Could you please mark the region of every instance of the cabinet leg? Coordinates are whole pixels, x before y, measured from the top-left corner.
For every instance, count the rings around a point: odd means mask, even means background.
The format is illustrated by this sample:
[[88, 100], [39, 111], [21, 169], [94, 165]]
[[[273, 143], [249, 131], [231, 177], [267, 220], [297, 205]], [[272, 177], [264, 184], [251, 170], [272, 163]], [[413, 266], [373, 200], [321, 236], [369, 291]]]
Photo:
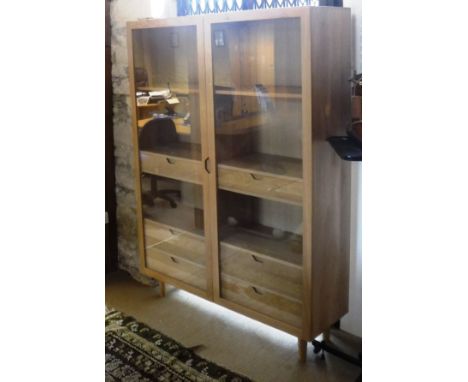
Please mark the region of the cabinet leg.
[[306, 361], [307, 355], [307, 341], [302, 339], [298, 338], [298, 342], [299, 360], [302, 364], [303, 363]]
[[166, 292], [165, 289], [165, 283], [161, 281], [159, 281], [159, 285], [160, 297], [165, 297]]

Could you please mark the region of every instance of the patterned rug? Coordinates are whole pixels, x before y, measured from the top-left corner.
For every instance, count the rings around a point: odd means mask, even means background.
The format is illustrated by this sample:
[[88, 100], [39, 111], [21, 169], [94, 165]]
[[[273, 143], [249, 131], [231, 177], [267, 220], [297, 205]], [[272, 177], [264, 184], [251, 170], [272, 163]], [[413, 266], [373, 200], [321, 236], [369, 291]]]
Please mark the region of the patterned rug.
[[105, 356], [105, 367], [106, 381], [143, 382], [159, 381], [164, 382], [194, 381], [199, 382], [212, 381], [235, 382], [247, 382], [251, 380], [221, 367], [198, 356], [193, 352], [170, 338], [153, 329], [118, 311], [111, 311], [106, 313]]

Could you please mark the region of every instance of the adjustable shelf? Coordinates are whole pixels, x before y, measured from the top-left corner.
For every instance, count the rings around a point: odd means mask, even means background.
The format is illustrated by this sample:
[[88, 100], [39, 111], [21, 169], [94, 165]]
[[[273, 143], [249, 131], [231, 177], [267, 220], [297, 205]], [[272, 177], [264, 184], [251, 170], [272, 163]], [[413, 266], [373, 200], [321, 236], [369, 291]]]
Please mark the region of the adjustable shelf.
[[282, 87], [266, 86], [266, 94], [261, 94], [252, 87], [229, 90], [225, 89], [215, 90], [215, 95], [226, 95], [243, 96], [254, 97], [261, 96], [274, 98], [291, 99], [295, 99], [299, 100], [302, 99], [301, 87]]

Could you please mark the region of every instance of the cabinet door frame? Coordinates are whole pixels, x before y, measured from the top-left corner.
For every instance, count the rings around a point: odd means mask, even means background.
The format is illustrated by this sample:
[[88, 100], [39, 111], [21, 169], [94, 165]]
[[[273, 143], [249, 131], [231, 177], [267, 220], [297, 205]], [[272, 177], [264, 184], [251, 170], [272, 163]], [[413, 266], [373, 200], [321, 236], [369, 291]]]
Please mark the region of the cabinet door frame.
[[[206, 102], [206, 90], [204, 40], [204, 31], [203, 18], [199, 16], [174, 18], [141, 20], [127, 23], [127, 44], [129, 65], [128, 69], [129, 81], [129, 91], [132, 115], [132, 133], [136, 206], [138, 241], [139, 265], [140, 272], [150, 277], [188, 291], [206, 299], [213, 300], [213, 292], [211, 244], [212, 240], [211, 235], [212, 231], [209, 211], [210, 199], [209, 195], [210, 181], [207, 164], [207, 159], [209, 155], [207, 121]], [[135, 94], [133, 44], [133, 31], [140, 29], [154, 29], [172, 27], [183, 27], [186, 26], [195, 26], [197, 33], [197, 53], [200, 119], [201, 153], [202, 178], [204, 222], [204, 233], [206, 249], [206, 277], [207, 287], [206, 291], [195, 287], [169, 276], [148, 268], [146, 264], [146, 258], [141, 189], [141, 171], [140, 154], [138, 139], [138, 132], [137, 109]]]
[[[310, 339], [310, 327], [312, 311], [311, 277], [312, 273], [311, 238], [312, 206], [312, 127], [311, 80], [310, 7], [289, 8], [233, 12], [204, 15], [204, 35], [206, 79], [206, 96], [207, 126], [209, 141], [209, 156], [211, 164], [209, 200], [210, 209], [211, 243], [213, 292], [214, 302], [304, 339]], [[303, 212], [303, 301], [302, 323], [301, 327], [296, 327], [228, 300], [221, 297], [220, 280], [220, 268], [218, 229], [218, 185], [216, 151], [216, 139], [214, 109], [212, 43], [211, 33], [213, 24], [281, 19], [300, 18], [301, 54], [302, 106], [302, 149], [303, 171], [303, 200], [302, 204]]]

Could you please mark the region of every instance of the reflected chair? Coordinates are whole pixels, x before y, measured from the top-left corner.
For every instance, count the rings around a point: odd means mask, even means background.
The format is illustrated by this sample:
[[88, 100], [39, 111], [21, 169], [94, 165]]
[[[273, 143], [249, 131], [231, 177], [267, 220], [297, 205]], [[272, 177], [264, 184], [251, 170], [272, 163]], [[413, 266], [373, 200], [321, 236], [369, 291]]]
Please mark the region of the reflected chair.
[[[141, 130], [139, 134], [139, 144], [140, 150], [158, 152], [159, 149], [174, 143], [177, 143], [179, 139], [174, 122], [169, 118], [156, 118], [147, 122]], [[150, 192], [143, 195], [143, 201], [145, 204], [153, 206], [155, 198], [159, 198], [169, 202], [171, 208], [176, 208], [178, 203], [170, 196], [181, 197], [181, 191], [174, 189], [158, 189], [158, 181], [171, 181], [167, 178], [151, 174], [144, 174], [150, 177]]]

